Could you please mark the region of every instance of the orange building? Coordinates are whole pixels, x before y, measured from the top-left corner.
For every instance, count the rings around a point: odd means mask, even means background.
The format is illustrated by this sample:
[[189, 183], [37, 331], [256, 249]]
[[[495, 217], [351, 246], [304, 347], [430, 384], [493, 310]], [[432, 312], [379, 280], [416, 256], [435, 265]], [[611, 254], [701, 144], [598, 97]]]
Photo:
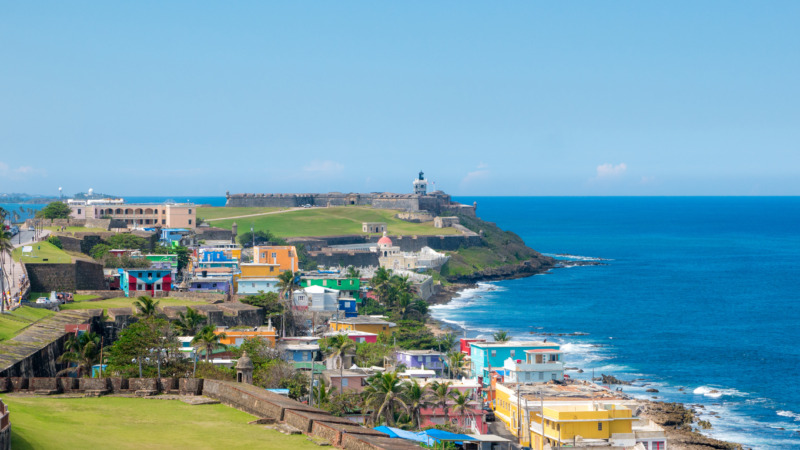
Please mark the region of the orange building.
[[217, 335], [225, 333], [226, 337], [220, 340], [220, 343], [229, 346], [239, 347], [246, 339], [253, 339], [258, 338], [269, 342], [272, 347], [275, 347], [277, 335], [277, 333], [270, 320], [269, 325], [256, 328], [255, 330], [251, 329], [239, 330], [231, 330], [224, 327], [219, 327], [214, 331]]
[[287, 271], [295, 272], [299, 270], [299, 260], [295, 246], [255, 246], [254, 253], [253, 264], [265, 264], [277, 266], [280, 273]]

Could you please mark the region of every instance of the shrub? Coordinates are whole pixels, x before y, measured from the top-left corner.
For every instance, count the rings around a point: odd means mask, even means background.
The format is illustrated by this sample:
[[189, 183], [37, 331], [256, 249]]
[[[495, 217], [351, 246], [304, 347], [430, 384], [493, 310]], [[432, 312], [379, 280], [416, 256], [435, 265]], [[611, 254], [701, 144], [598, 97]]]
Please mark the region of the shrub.
[[57, 236], [49, 236], [46, 240], [47, 242], [60, 249], [64, 249], [61, 241], [59, 237]]

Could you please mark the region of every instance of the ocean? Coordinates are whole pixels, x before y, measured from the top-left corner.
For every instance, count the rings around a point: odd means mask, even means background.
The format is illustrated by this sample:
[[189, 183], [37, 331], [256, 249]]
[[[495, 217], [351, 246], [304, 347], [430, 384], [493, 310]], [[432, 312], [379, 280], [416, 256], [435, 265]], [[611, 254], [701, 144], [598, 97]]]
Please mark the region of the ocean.
[[[573, 377], [586, 379], [605, 373], [636, 382], [623, 390], [634, 396], [703, 406], [701, 418], [711, 422], [710, 436], [756, 448], [800, 448], [800, 272], [800, 197], [462, 197], [455, 200], [469, 204], [477, 200], [477, 215], [521, 236], [530, 247], [549, 255], [572, 255], [560, 258], [596, 260], [606, 265], [554, 269], [546, 274], [521, 279], [480, 284], [447, 304], [431, 307], [433, 317], [449, 323], [468, 336], [489, 337], [494, 330], [508, 330], [516, 339], [536, 338], [538, 333], [588, 333], [580, 336], [547, 337], [562, 342], [567, 366], [580, 367], [585, 373], [567, 372]], [[644, 392], [649, 388], [659, 389], [657, 394]]]

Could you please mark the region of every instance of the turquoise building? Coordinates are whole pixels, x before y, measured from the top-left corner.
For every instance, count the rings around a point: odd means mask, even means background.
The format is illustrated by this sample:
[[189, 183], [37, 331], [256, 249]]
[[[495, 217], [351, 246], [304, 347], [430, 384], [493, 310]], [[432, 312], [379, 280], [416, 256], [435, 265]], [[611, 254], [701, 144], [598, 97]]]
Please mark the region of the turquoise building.
[[471, 374], [473, 378], [477, 377], [484, 386], [490, 385], [489, 372], [489, 368], [503, 370], [505, 360], [509, 358], [522, 360], [526, 359], [525, 350], [550, 349], [557, 350], [560, 348], [559, 344], [535, 341], [510, 341], [506, 342], [470, 342]]

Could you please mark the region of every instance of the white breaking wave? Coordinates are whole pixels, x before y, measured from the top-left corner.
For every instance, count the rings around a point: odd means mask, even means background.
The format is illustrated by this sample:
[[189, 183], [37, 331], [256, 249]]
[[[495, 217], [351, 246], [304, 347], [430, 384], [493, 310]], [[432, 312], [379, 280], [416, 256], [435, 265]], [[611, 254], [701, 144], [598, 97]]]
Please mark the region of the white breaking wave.
[[691, 392], [696, 395], [701, 395], [712, 398], [719, 398], [723, 396], [728, 396], [743, 397], [748, 395], [742, 392], [735, 389], [714, 387], [710, 386], [699, 386]]
[[563, 259], [585, 261], [609, 261], [609, 259], [602, 258], [598, 257], [585, 256], [568, 254], [563, 254], [543, 253], [543, 255], [548, 256], [555, 258], [559, 258]]
[[781, 410], [776, 412], [776, 414], [780, 416], [790, 418], [797, 422], [800, 422], [800, 414], [790, 411], [785, 410]]

